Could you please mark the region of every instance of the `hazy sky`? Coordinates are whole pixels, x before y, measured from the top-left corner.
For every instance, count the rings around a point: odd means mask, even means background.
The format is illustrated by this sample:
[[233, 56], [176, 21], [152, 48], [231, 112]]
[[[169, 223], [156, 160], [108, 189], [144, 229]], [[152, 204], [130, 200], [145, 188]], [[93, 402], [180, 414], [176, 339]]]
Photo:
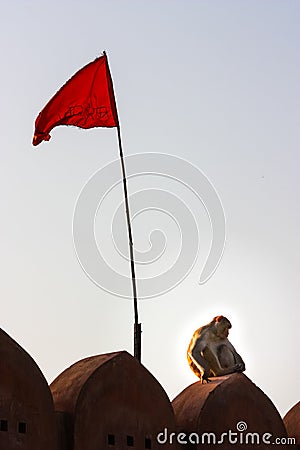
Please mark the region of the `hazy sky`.
[[[33, 149], [31, 144], [34, 120], [47, 101], [72, 74], [106, 50], [109, 58], [121, 124], [125, 154], [164, 153], [182, 158], [200, 169], [217, 191], [226, 215], [226, 246], [220, 265], [207, 283], [199, 285], [198, 280], [206, 258], [212, 236], [205, 210], [199, 201], [173, 184], [174, 180], [162, 177], [138, 177], [129, 183], [129, 193], [148, 188], [153, 182], [157, 188], [174, 193], [193, 212], [200, 234], [199, 255], [189, 275], [168, 293], [140, 302], [140, 317], [143, 329], [142, 362], [161, 383], [171, 399], [196, 379], [186, 363], [185, 351], [193, 331], [220, 313], [229, 317], [233, 325], [229, 338], [247, 363], [246, 375], [270, 397], [282, 414], [299, 401], [299, 259], [300, 251], [299, 154], [300, 4], [297, 0], [143, 1], [20, 1], [0, 2], [2, 57], [1, 84], [1, 176], [2, 208], [1, 231], [1, 326], [30, 353], [50, 382], [71, 363], [89, 355], [125, 349], [132, 352], [133, 309], [130, 301], [105, 292], [87, 277], [77, 259], [72, 236], [72, 220], [76, 201], [84, 185], [94, 173], [119, 157], [115, 130], [97, 129], [85, 131], [75, 128], [59, 127], [53, 130], [51, 141]], [[180, 251], [180, 224], [173, 227], [166, 203], [162, 211], [148, 211], [143, 223], [143, 213], [136, 218], [134, 229], [137, 248], [147, 252], [149, 231], [167, 226], [167, 258], [155, 271], [163, 270]], [[123, 198], [120, 188], [108, 203], [108, 211], [97, 216], [99, 243], [106, 227], [110, 231], [112, 216]], [[149, 263], [136, 269], [142, 273], [154, 274]], [[126, 245], [126, 229], [117, 230]], [[124, 261], [118, 268], [126, 272]]]

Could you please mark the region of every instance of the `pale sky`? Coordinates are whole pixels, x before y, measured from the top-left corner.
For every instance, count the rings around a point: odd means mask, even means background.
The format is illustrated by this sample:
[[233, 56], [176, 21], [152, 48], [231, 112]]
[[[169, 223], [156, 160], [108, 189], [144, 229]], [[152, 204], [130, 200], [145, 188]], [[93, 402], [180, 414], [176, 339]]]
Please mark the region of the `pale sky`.
[[[207, 283], [199, 285], [198, 280], [209, 250], [211, 231], [203, 206], [172, 184], [174, 180], [139, 177], [129, 183], [129, 192], [147, 189], [153, 181], [156, 188], [172, 192], [193, 211], [200, 234], [199, 256], [187, 277], [172, 290], [153, 299], [141, 300], [139, 309], [143, 332], [142, 361], [162, 385], [171, 399], [196, 379], [186, 363], [185, 352], [193, 331], [220, 313], [232, 320], [231, 341], [246, 363], [246, 375], [270, 397], [283, 416], [299, 399], [299, 265], [300, 261], [299, 153], [300, 3], [292, 0], [122, 1], [19, 1], [0, 3], [2, 57], [1, 84], [1, 175], [2, 209], [1, 232], [1, 327], [29, 352], [41, 369], [49, 383], [70, 364], [89, 355], [121, 350], [132, 352], [133, 309], [131, 301], [105, 292], [89, 279], [79, 264], [73, 244], [72, 223], [76, 201], [85, 184], [95, 172], [119, 157], [115, 129], [82, 130], [63, 126], [53, 129], [51, 141], [33, 149], [31, 144], [35, 118], [50, 98], [76, 71], [107, 50], [121, 124], [125, 154], [163, 153], [181, 158], [197, 167], [213, 185], [222, 203], [226, 218], [226, 245], [220, 265]], [[135, 241], [140, 251], [148, 250], [148, 235], [151, 229], [169, 228], [167, 239], [168, 258], [176, 257], [179, 239], [168, 218], [168, 203], [163, 212], [148, 211], [145, 221], [141, 212], [134, 225]], [[113, 215], [123, 198], [120, 190], [115, 193], [106, 213], [96, 217], [100, 242], [103, 229], [110, 230]], [[126, 248], [126, 230], [120, 229], [118, 234]], [[138, 267], [137, 272], [152, 271], [150, 265]], [[117, 266], [126, 272], [126, 266], [115, 259]], [[163, 270], [168, 259], [154, 270]]]

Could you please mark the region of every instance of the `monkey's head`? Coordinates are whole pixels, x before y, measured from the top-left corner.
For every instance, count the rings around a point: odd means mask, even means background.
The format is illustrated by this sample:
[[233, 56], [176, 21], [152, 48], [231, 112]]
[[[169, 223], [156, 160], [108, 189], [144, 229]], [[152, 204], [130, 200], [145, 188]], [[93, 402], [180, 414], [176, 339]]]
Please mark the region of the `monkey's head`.
[[214, 325], [216, 330], [216, 334], [221, 338], [227, 338], [229, 333], [229, 330], [232, 326], [230, 321], [224, 316], [220, 315], [215, 317], [214, 318], [212, 322]]

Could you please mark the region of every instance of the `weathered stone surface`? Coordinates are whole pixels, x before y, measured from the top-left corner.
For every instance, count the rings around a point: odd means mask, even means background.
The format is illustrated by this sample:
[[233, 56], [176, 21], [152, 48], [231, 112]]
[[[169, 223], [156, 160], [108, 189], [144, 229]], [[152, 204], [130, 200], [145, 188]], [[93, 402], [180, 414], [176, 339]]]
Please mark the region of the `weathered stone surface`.
[[[96, 450], [108, 448], [116, 448], [120, 450], [127, 450], [131, 447], [141, 450], [147, 448], [162, 450], [156, 439], [157, 434], [166, 426], [171, 430], [175, 430], [175, 421], [172, 406], [164, 390], [155, 378], [134, 358], [125, 351], [90, 357], [77, 362], [57, 377], [50, 386], [53, 396], [56, 411], [64, 412], [67, 425], [65, 432], [67, 439], [68, 450], [73, 445], [74, 450]], [[174, 446], [166, 445], [165, 449], [174, 448]]]
[[[221, 448], [225, 450], [235, 448], [252, 448], [249, 444], [245, 445], [247, 433], [258, 433], [259, 437], [248, 435], [248, 442], [259, 439], [259, 445], [253, 445], [253, 448], [264, 449], [270, 448], [271, 444], [264, 444], [262, 438], [265, 433], [270, 433], [272, 437], [265, 437], [272, 442], [276, 438], [286, 438], [286, 431], [282, 420], [274, 405], [268, 397], [243, 374], [235, 373], [230, 375], [214, 378], [209, 384], [194, 383], [187, 388], [174, 399], [173, 404], [178, 431], [188, 434], [194, 432], [201, 437], [199, 445], [181, 445], [186, 450], [206, 447], [200, 444], [203, 437], [207, 445], [209, 438], [211, 444], [215, 441], [213, 436], [203, 435], [203, 433], [214, 433], [216, 440], [215, 445], [210, 444], [208, 448]], [[243, 426], [242, 421], [248, 429], [242, 431]], [[229, 430], [231, 430], [231, 444], [229, 440]], [[276, 448], [287, 448], [281, 445], [276, 445]], [[233, 440], [237, 439], [237, 443], [233, 446]], [[227, 435], [222, 437], [222, 433], [228, 433]], [[217, 444], [221, 439], [222, 443]]]
[[13, 340], [10, 336], [0, 329], [0, 449], [7, 450], [57, 450], [57, 443], [55, 417], [51, 393], [48, 385], [43, 375], [37, 365], [25, 350]]
[[295, 437], [299, 449], [300, 447], [300, 401], [292, 407], [283, 418], [284, 423], [289, 437]]

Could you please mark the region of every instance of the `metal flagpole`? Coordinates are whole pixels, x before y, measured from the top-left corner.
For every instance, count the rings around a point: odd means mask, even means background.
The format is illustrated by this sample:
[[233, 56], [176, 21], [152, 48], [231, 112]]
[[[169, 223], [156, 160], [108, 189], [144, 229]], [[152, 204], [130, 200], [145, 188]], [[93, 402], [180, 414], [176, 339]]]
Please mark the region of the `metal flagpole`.
[[121, 133], [120, 130], [120, 125], [118, 125], [117, 128], [119, 148], [123, 180], [123, 184], [125, 201], [125, 206], [127, 222], [129, 243], [129, 247], [130, 261], [132, 281], [132, 286], [134, 305], [134, 357], [138, 359], [139, 362], [141, 362], [141, 324], [139, 323], [138, 314], [137, 290], [135, 273], [134, 252], [132, 235], [129, 206], [126, 173], [122, 147]]
[[[113, 85], [110, 73], [106, 52], [102, 51], [105, 58], [105, 68], [104, 72], [102, 63], [99, 65], [101, 58], [97, 58], [94, 62], [89, 64], [80, 70], [70, 79], [66, 83], [50, 100], [38, 116], [35, 123], [35, 133], [33, 139], [33, 145], [38, 145], [44, 140], [49, 140], [50, 136], [49, 132], [56, 126], [64, 124], [74, 125], [82, 128], [105, 127], [117, 127], [118, 139], [122, 170], [128, 232], [134, 306], [134, 356], [141, 362], [141, 325], [138, 320], [138, 315], [137, 292], [135, 274], [134, 253], [130, 217], [125, 167], [122, 148], [121, 135], [114, 95]], [[99, 109], [107, 112], [103, 119], [100, 114], [95, 113], [95, 117], [89, 113], [90, 109], [95, 111]], [[81, 89], [81, 85], [78, 79], [89, 84]], [[77, 108], [77, 102], [79, 102], [79, 108], [86, 112], [74, 112]], [[101, 85], [96, 88], [94, 84], [100, 81]], [[84, 117], [84, 126], [81, 122]]]

